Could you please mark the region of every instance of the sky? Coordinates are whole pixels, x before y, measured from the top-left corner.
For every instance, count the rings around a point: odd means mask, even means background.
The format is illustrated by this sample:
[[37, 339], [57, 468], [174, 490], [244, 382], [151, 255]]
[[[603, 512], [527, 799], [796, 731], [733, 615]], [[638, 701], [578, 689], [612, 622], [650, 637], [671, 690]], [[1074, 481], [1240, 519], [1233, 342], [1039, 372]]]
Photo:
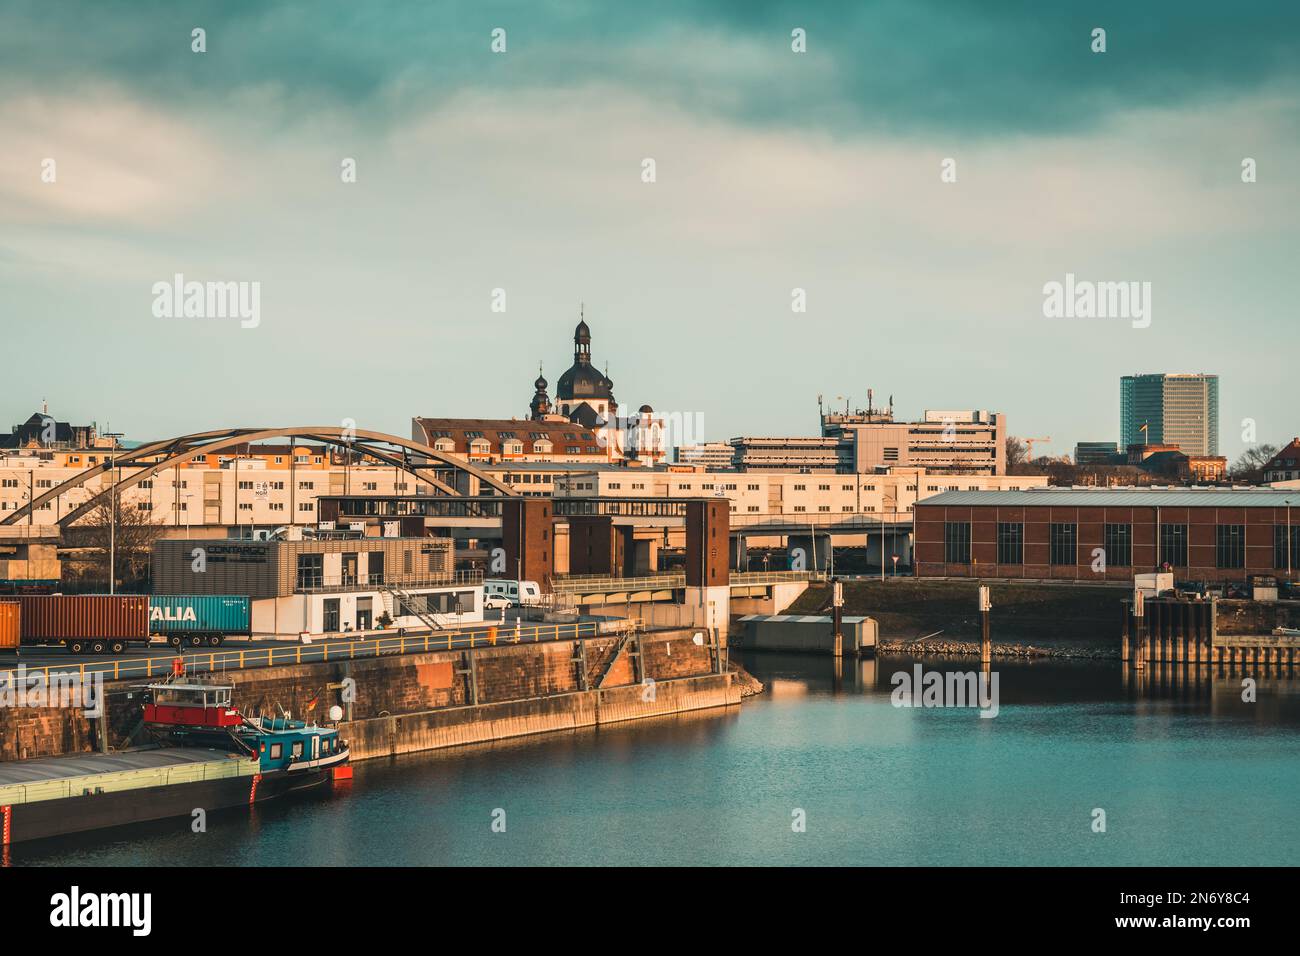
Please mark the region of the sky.
[[[929, 409], [981, 408], [1005, 413], [1012, 435], [1053, 438], [1034, 450], [1066, 455], [1077, 441], [1118, 439], [1120, 375], [1142, 372], [1212, 372], [1221, 376], [1221, 452], [1232, 458], [1254, 440], [1281, 445], [1300, 431], [1284, 389], [1300, 339], [1294, 283], [1300, 235], [1300, 7], [1291, 2], [1047, 3], [1038, 0], [600, 4], [593, 2], [35, 2], [0, 0], [0, 428], [25, 419], [45, 400], [59, 420], [93, 421], [140, 441], [224, 426], [355, 424], [409, 436], [411, 416], [523, 417], [540, 361], [552, 386], [570, 362], [580, 307], [592, 329], [592, 352], [625, 409], [646, 404], [702, 424], [702, 438], [816, 434], [817, 399], [864, 406], [868, 388], [905, 418]], [[1085, 280], [1150, 283], [1150, 320], [1045, 317], [1045, 283]], [[258, 283], [259, 320], [159, 314], [155, 285], [180, 274], [188, 281]], [[1094, 28], [1105, 29], [1106, 52], [1092, 52]], [[193, 52], [193, 29], [205, 30], [206, 52]], [[806, 53], [792, 50], [793, 30], [804, 30]], [[505, 52], [493, 52], [493, 30], [505, 30]], [[1254, 159], [1255, 182], [1243, 182], [1244, 159]]]

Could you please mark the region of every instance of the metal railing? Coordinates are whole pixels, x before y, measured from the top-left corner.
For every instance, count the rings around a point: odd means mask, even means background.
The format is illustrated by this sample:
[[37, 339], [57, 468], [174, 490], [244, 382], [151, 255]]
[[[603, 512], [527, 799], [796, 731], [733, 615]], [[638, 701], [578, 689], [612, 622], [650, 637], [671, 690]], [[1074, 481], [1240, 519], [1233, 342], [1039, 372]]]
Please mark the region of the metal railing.
[[[619, 634], [637, 626], [636, 620], [604, 620], [524, 625], [518, 622], [513, 626], [486, 624], [421, 635], [383, 636], [344, 640], [322, 639], [309, 644], [239, 650], [219, 650], [184, 654], [186, 671], [192, 673], [359, 659], [447, 650], [469, 649], [506, 644], [550, 642]], [[103, 674], [106, 679], [164, 676], [172, 672], [173, 655], [161, 654], [153, 657], [85, 662], [69, 665], [54, 664], [24, 669], [28, 678], [42, 673], [48, 682], [51, 674], [77, 673], [83, 679], [88, 675]], [[16, 671], [0, 669], [0, 685], [15, 680]]]
[[[663, 589], [678, 589], [686, 587], [686, 575], [680, 572], [652, 575], [623, 577], [607, 575], [573, 576], [554, 577], [551, 582], [552, 590], [558, 593], [569, 593]], [[743, 572], [732, 571], [729, 576], [731, 585], [739, 586], [808, 581], [821, 581], [827, 579], [828, 574], [820, 571], [765, 571]]]
[[850, 513], [802, 513], [755, 515], [732, 514], [730, 518], [731, 529], [793, 528], [795, 534], [806, 528], [822, 529], [826, 528], [871, 530], [887, 528], [892, 531], [910, 528], [913, 522], [911, 513], [899, 512], [897, 517], [892, 517], [893, 512], [873, 513], [854, 512]]
[[573, 593], [589, 591], [613, 591], [656, 589], [673, 589], [685, 587], [686, 578], [684, 573], [672, 573], [636, 577], [598, 576], [566, 577], [554, 577], [551, 582], [552, 590], [558, 593]]
[[364, 587], [380, 589], [387, 587], [399, 587], [403, 589], [457, 585], [477, 585], [483, 583], [484, 575], [482, 570], [460, 570], [448, 572], [417, 575], [400, 573], [384, 574], [363, 574], [326, 576], [300, 575], [295, 579], [295, 593], [320, 593]]
[[812, 582], [825, 581], [830, 577], [829, 573], [824, 571], [771, 571], [739, 572], [733, 571], [730, 575], [730, 583], [737, 586], [808, 581]]

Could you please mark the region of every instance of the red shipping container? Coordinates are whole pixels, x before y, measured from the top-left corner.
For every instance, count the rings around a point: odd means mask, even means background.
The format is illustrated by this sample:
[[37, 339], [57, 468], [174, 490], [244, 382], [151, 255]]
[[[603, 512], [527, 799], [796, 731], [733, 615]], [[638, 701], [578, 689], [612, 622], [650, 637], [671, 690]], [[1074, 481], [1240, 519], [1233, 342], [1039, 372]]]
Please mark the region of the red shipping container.
[[148, 597], [141, 595], [112, 596], [108, 595], [19, 595], [16, 599], [21, 605], [21, 634], [23, 643], [38, 643], [80, 638], [100, 638], [146, 641], [149, 633]]

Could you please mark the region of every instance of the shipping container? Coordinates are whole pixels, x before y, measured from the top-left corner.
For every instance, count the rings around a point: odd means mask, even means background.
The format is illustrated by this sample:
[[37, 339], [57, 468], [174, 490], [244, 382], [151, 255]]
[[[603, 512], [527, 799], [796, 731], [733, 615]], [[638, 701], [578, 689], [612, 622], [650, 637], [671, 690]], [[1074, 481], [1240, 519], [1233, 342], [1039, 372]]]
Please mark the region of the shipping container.
[[249, 635], [251, 631], [250, 600], [248, 596], [187, 594], [183, 595], [154, 595], [150, 596], [150, 631], [163, 636], [176, 646], [182, 644], [218, 646], [226, 636]]
[[123, 653], [128, 642], [145, 642], [149, 640], [148, 613], [148, 597], [140, 595], [52, 595], [48, 596], [20, 595], [15, 598], [21, 606], [21, 639], [23, 644], [65, 644], [74, 652]]
[[21, 605], [15, 600], [0, 599], [0, 650], [15, 649], [20, 646], [21, 634], [20, 626], [21, 614]]

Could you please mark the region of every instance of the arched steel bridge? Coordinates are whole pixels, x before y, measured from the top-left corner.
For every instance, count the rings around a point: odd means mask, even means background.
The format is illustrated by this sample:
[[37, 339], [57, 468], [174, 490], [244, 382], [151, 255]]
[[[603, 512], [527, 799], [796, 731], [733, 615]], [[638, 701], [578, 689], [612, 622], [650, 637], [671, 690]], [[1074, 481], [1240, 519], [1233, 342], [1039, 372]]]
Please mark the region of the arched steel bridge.
[[[341, 429], [337, 426], [303, 426], [272, 428], [230, 428], [191, 434], [113, 452], [103, 464], [90, 467], [38, 496], [22, 508], [0, 519], [0, 524], [17, 524], [43, 504], [119, 467], [138, 469], [115, 486], [124, 492], [160, 472], [175, 468], [196, 457], [274, 438], [309, 441], [350, 450], [388, 466], [398, 468], [431, 485], [443, 495], [460, 497], [461, 493], [437, 476], [436, 471], [470, 474], [502, 496], [515, 496], [517, 492], [467, 461], [413, 440], [381, 432], [353, 428]], [[109, 485], [58, 520], [60, 526], [70, 525], [97, 505], [113, 488]], [[412, 460], [413, 456], [425, 460], [418, 462]]]

